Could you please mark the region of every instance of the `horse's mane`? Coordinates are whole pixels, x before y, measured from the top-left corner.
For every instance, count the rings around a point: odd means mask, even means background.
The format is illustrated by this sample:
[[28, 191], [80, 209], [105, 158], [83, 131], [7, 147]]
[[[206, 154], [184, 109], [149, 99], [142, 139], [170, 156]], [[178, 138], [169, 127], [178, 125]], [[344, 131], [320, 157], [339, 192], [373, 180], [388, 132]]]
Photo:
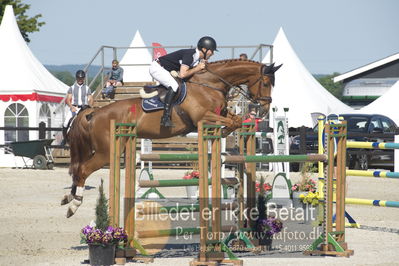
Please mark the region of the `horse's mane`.
[[256, 65], [263, 64], [257, 61], [251, 60], [234, 59], [226, 59], [224, 60], [220, 60], [208, 63], [208, 65], [215, 65], [228, 63], [233, 62], [241, 62], [245, 63], [258, 64]]

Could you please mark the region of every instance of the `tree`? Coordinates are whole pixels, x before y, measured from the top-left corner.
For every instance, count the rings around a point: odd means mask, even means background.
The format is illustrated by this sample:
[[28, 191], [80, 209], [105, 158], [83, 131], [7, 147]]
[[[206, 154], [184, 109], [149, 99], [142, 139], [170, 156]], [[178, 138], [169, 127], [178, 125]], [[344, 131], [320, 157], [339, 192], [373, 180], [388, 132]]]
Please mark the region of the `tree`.
[[66, 71], [56, 72], [58, 71], [51, 71], [51, 72], [56, 78], [60, 80], [64, 83], [70, 86], [75, 82], [75, 78], [74, 77], [70, 72]]
[[13, 7], [17, 22], [21, 33], [26, 42], [29, 44], [30, 40], [27, 33], [31, 33], [39, 31], [39, 28], [45, 24], [45, 22], [40, 22], [37, 20], [43, 16], [39, 14], [29, 18], [26, 14], [27, 11], [30, 7], [30, 5], [21, 3], [21, 0], [0, 0], [0, 20], [2, 20], [6, 5], [12, 5]]
[[331, 93], [337, 98], [341, 100], [342, 98], [343, 89], [343, 85], [341, 82], [335, 83], [334, 83], [332, 79], [336, 76], [340, 75], [341, 74], [335, 72], [331, 75], [327, 75], [323, 76], [317, 78], [318, 82]]
[[100, 229], [104, 232], [105, 232], [110, 222], [110, 218], [108, 212], [108, 201], [105, 195], [104, 190], [103, 183], [103, 179], [101, 179], [101, 183], [99, 187], [99, 197], [98, 197], [95, 211], [96, 219], [96, 229]]

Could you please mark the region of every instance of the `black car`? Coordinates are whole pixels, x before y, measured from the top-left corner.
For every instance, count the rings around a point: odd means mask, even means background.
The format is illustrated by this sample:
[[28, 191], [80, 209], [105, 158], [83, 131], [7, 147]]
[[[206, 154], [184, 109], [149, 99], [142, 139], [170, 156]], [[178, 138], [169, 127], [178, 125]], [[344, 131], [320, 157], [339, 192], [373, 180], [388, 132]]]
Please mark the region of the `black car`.
[[[390, 142], [393, 142], [395, 133], [399, 132], [397, 125], [389, 118], [385, 116], [376, 114], [342, 114], [341, 116], [347, 121], [348, 129], [348, 141]], [[367, 170], [369, 167], [374, 168], [382, 168], [393, 169], [394, 160], [393, 151], [391, 150], [357, 149], [348, 149], [347, 158], [347, 163], [350, 169], [354, 169]], [[310, 134], [306, 134], [306, 152], [317, 152], [318, 146], [318, 129], [316, 125]], [[300, 142], [300, 136], [295, 136], [292, 138], [291, 149], [294, 151], [299, 150]]]

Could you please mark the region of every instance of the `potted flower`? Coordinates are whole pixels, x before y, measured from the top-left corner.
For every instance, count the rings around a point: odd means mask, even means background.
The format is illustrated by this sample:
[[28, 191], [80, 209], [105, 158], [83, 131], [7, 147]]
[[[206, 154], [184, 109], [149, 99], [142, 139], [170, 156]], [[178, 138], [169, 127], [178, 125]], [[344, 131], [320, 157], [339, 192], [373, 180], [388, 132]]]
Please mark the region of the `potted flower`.
[[[270, 183], [264, 183], [263, 185], [263, 189], [266, 193], [270, 191], [271, 191], [272, 187]], [[256, 192], [258, 192], [259, 193], [261, 189], [261, 187], [260, 182], [256, 182], [255, 187], [256, 185]]]
[[113, 265], [115, 257], [115, 251], [116, 247], [120, 248], [124, 248], [127, 241], [127, 235], [124, 229], [120, 227], [116, 227], [108, 226], [106, 230], [98, 229], [94, 223], [90, 224], [81, 229], [81, 243], [87, 243], [89, 247], [89, 256], [91, 265]]
[[281, 231], [283, 224], [281, 220], [276, 218], [272, 216], [267, 216], [266, 199], [266, 188], [271, 189], [271, 186], [264, 183], [264, 177], [261, 177], [259, 184], [259, 193], [257, 198], [257, 202], [258, 218], [256, 224], [257, 237], [259, 241], [259, 245], [264, 246], [269, 250], [270, 250], [272, 242], [272, 236], [277, 233]]
[[[184, 181], [185, 180], [199, 179], [199, 175], [200, 175], [199, 171], [195, 170], [191, 170], [193, 171], [187, 171], [183, 177]], [[187, 197], [190, 198], [197, 198], [197, 194], [198, 186], [186, 186]]]
[[283, 228], [283, 224], [281, 220], [272, 216], [267, 216], [266, 218], [258, 219], [257, 224], [257, 231], [259, 238], [259, 244], [265, 246], [266, 246], [267, 250], [270, 250], [271, 248], [272, 243], [273, 235], [280, 232]]
[[96, 222], [92, 222], [88, 225], [81, 229], [81, 243], [87, 243], [89, 247], [89, 256], [91, 265], [113, 265], [115, 258], [115, 250], [116, 246], [123, 248], [127, 241], [127, 235], [124, 229], [120, 227], [115, 227], [109, 226], [108, 203], [103, 190], [103, 179], [101, 182], [99, 189], [99, 197], [96, 206]]
[[305, 196], [310, 192], [314, 193], [316, 190], [316, 186], [317, 182], [312, 179], [311, 178], [311, 173], [315, 171], [315, 168], [312, 163], [307, 162], [302, 165], [301, 171], [300, 176], [301, 174], [301, 179], [299, 183], [294, 184], [291, 189], [292, 193], [293, 203], [294, 208], [302, 207], [301, 195]]
[[261, 188], [262, 188], [265, 193], [266, 201], [268, 201], [270, 199], [271, 195], [272, 187], [270, 183], [263, 183], [263, 185], [261, 186], [260, 182], [256, 182], [255, 186], [255, 190], [258, 196], [259, 192], [260, 194]]

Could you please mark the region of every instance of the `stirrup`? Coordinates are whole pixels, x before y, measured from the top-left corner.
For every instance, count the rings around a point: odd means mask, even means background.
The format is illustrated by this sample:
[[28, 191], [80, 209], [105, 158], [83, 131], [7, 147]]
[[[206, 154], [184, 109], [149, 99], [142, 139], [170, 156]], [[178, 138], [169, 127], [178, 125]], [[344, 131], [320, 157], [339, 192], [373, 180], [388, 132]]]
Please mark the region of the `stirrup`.
[[66, 147], [67, 141], [65, 138], [61, 141], [60, 146], [62, 147]]
[[161, 125], [165, 127], [174, 127], [174, 125], [171, 120], [169, 116], [162, 116], [161, 121]]

